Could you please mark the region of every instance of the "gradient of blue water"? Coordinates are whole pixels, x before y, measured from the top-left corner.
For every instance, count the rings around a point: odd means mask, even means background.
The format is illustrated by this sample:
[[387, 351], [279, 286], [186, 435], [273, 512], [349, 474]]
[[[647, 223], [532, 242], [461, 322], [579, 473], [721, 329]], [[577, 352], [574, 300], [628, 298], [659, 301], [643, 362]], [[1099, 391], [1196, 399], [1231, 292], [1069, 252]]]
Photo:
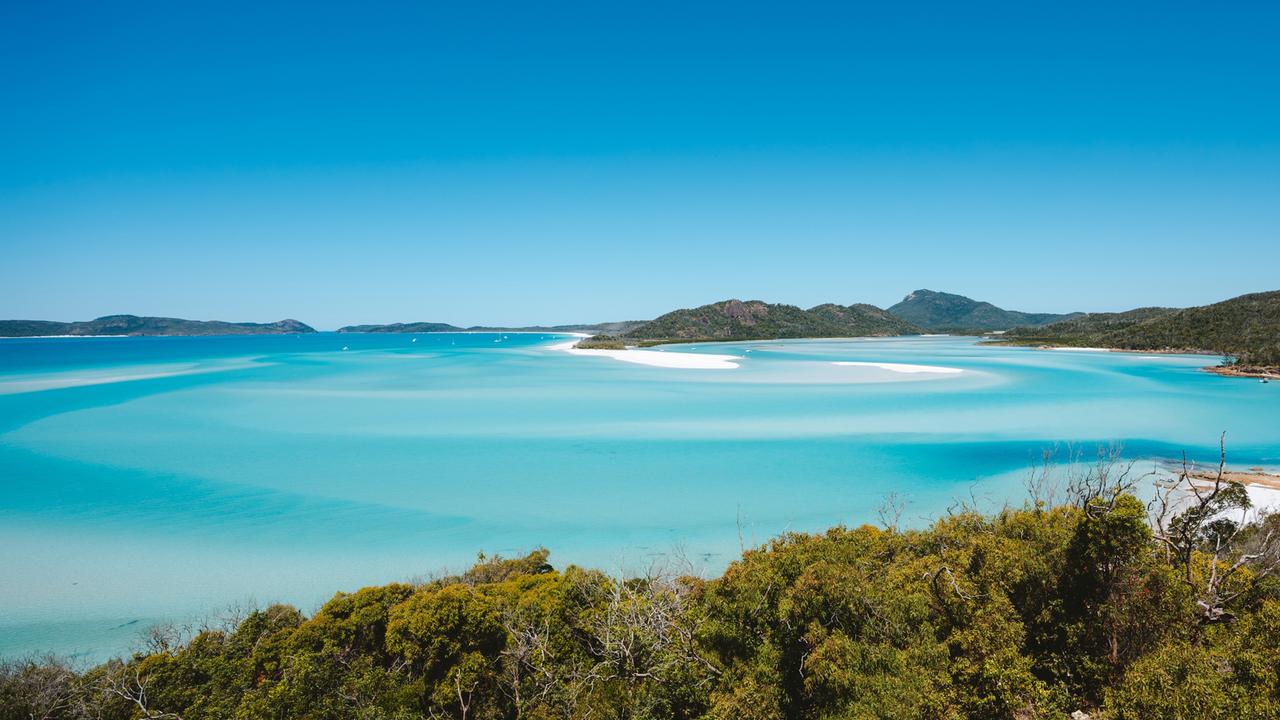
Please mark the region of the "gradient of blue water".
[[[971, 338], [941, 338], [753, 343], [671, 348], [667, 351], [740, 354], [743, 367], [722, 371], [655, 368], [550, 350], [564, 337], [532, 334], [318, 335], [263, 337], [0, 340], [0, 655], [50, 649], [96, 657], [126, 649], [142, 627], [159, 619], [196, 617], [237, 601], [288, 601], [310, 610], [335, 591], [467, 566], [479, 551], [513, 554], [544, 544], [555, 562], [633, 568], [676, 547], [713, 573], [748, 544], [783, 532], [870, 521], [891, 490], [908, 497], [907, 520], [922, 522], [961, 498], [1022, 501], [1021, 472], [1054, 443], [1123, 441], [1131, 456], [1214, 458], [1218, 434], [1226, 430], [1234, 464], [1280, 466], [1280, 385], [1217, 377], [1198, 369], [1216, 358], [1059, 352], [977, 346]], [[829, 364], [839, 360], [920, 363], [966, 369], [963, 375], [933, 379]]]

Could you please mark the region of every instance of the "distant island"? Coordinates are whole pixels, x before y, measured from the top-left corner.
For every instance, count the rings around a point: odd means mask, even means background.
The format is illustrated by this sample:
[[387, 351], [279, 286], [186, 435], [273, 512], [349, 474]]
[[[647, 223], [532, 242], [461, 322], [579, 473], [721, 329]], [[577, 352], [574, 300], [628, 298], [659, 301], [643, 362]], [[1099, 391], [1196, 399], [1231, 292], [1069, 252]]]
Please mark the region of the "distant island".
[[1280, 377], [1280, 290], [1244, 295], [1213, 304], [1183, 309], [1148, 307], [1117, 313], [1090, 313], [1043, 326], [1014, 328], [997, 341], [1007, 344], [1037, 346], [1091, 347], [1156, 352], [1186, 352], [1224, 355], [1227, 359], [1221, 367], [1211, 369], [1222, 374], [1273, 377]]
[[[887, 309], [864, 303], [849, 304], [825, 303], [806, 309], [787, 304], [733, 299], [668, 312], [654, 319], [561, 325], [464, 327], [442, 322], [421, 322], [351, 325], [338, 328], [339, 333], [530, 332], [586, 334], [580, 348], [607, 349], [675, 343], [817, 338], [883, 337], [942, 333], [986, 336], [988, 342], [1028, 346], [1094, 347], [1111, 349], [1224, 355], [1224, 364], [1210, 369], [1221, 374], [1280, 378], [1280, 291], [1248, 294], [1206, 306], [1187, 308], [1147, 307], [1108, 313], [1032, 313], [1005, 309], [960, 295], [920, 288]], [[28, 320], [0, 320], [0, 337], [77, 336], [194, 336], [316, 333], [312, 327], [291, 318], [272, 323], [239, 323], [113, 314], [83, 323]]]
[[374, 324], [345, 326], [338, 329], [338, 333], [429, 333], [452, 332], [461, 332], [465, 329], [447, 323], [425, 322], [412, 322], [410, 323], [397, 323], [380, 325]]
[[163, 317], [150, 317], [130, 315], [109, 315], [89, 321], [67, 322], [28, 320], [0, 320], [0, 337], [81, 336], [197, 336], [291, 334], [315, 333], [313, 328], [297, 320], [287, 319], [271, 323], [238, 323], [219, 321], [202, 321]]

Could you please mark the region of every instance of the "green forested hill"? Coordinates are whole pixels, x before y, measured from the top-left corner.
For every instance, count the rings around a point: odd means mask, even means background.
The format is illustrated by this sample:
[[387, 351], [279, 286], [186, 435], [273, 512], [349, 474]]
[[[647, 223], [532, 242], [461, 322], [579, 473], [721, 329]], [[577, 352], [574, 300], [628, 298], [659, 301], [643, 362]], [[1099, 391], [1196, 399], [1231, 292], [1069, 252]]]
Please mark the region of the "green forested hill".
[[644, 321], [619, 321], [602, 323], [569, 325], [512, 327], [502, 326], [481, 326], [461, 327], [445, 323], [425, 322], [353, 325], [340, 328], [336, 332], [381, 333], [420, 333], [443, 332], [544, 332], [553, 333], [576, 332], [586, 332], [594, 334], [616, 334], [644, 324]]
[[689, 309], [683, 309], [670, 312], [625, 333], [625, 337], [650, 340], [749, 340], [787, 338], [845, 337], [918, 333], [919, 329], [870, 305], [840, 306], [826, 303], [807, 311], [792, 305], [766, 303], [756, 300], [742, 301], [733, 299]]
[[1077, 710], [1103, 720], [1272, 720], [1280, 716], [1280, 582], [1266, 574], [1277, 564], [1279, 515], [1252, 526], [1236, 526], [1243, 491], [1236, 485], [1168, 523], [1149, 526], [1147, 506], [1132, 495], [1085, 482], [1064, 506], [1036, 503], [990, 515], [959, 509], [920, 531], [866, 526], [782, 537], [745, 553], [717, 579], [698, 579], [681, 563], [627, 579], [580, 567], [552, 568], [545, 550], [515, 560], [485, 559], [466, 573], [417, 584], [398, 583], [338, 594], [310, 617], [290, 606], [274, 605], [224, 624], [208, 623], [191, 635], [174, 628], [156, 629], [138, 654], [78, 673], [49, 658], [0, 663], [0, 720], [274, 719], [463, 720], [798, 720], [884, 718], [943, 720], [1065, 720]]
[[1018, 328], [1007, 333], [1005, 337], [1016, 342], [1106, 347], [1139, 350], [1193, 350], [1236, 356], [1242, 364], [1280, 366], [1280, 291], [1244, 295], [1214, 304], [1177, 310], [1165, 308], [1143, 308], [1123, 313], [1094, 314], [1037, 328]]
[[1064, 319], [1073, 315], [1045, 313], [1029, 313], [1005, 310], [987, 302], [977, 301], [964, 296], [922, 289], [908, 294], [902, 301], [888, 308], [888, 312], [920, 327], [937, 331], [965, 332], [1003, 330], [1024, 325], [1039, 325]]
[[1178, 308], [1146, 307], [1123, 312], [1105, 313], [1088, 313], [1042, 326], [1013, 328], [1006, 333], [1004, 337], [1039, 337], [1044, 338], [1059, 337], [1064, 339], [1094, 337], [1126, 330], [1143, 322], [1177, 312]]
[[115, 315], [101, 317], [91, 321], [64, 322], [15, 320], [0, 321], [0, 337], [25, 337], [59, 335], [191, 336], [314, 333], [314, 329], [296, 320], [288, 319], [270, 323], [237, 323], [218, 321], [199, 321], [160, 317], [143, 317], [131, 315]]
[[817, 337], [831, 329], [830, 324], [793, 305], [772, 304], [754, 300], [744, 301], [733, 299], [693, 308], [672, 311], [626, 333], [625, 337], [651, 339], [704, 339], [727, 340]]
[[849, 336], [888, 336], [918, 334], [922, 332], [921, 328], [886, 311], [873, 305], [863, 303], [846, 306], [831, 304], [823, 304], [809, 309], [807, 313], [846, 330]]

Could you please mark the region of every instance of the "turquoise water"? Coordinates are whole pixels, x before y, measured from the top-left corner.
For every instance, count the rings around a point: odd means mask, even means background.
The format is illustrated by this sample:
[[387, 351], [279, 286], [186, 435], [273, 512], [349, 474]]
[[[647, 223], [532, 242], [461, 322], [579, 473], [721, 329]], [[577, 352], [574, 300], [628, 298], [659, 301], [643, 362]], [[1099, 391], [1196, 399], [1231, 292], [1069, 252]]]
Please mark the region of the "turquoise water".
[[[1232, 464], [1280, 466], [1280, 384], [1221, 378], [1198, 370], [1217, 358], [1049, 351], [978, 346], [966, 337], [752, 343], [670, 348], [665, 351], [741, 356], [738, 369], [698, 370], [652, 367], [557, 351], [565, 337], [533, 334], [321, 335], [265, 337], [0, 340], [0, 655], [49, 649], [94, 658], [127, 649], [144, 626], [165, 618], [201, 618], [233, 603], [287, 601], [311, 610], [335, 591], [466, 567], [479, 552], [514, 554], [545, 544], [557, 565], [573, 562], [626, 571], [676, 550], [712, 574], [749, 545], [783, 532], [874, 520], [887, 492], [907, 497], [905, 520], [920, 524], [961, 498], [1021, 502], [1024, 470], [1053, 444], [1122, 441], [1131, 457], [1215, 457], [1218, 434], [1226, 430]], [[837, 360], [919, 364], [962, 370], [948, 374], [833, 365]]]

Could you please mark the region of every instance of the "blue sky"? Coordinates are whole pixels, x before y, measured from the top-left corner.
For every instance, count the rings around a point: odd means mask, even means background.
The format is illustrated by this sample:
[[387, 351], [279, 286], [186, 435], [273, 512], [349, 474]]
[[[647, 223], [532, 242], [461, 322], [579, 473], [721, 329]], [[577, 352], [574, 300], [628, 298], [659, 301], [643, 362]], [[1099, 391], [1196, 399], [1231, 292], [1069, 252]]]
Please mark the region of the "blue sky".
[[250, 3], [4, 3], [0, 20], [0, 316], [68, 320], [120, 312], [241, 320], [295, 317], [325, 329], [356, 322], [553, 323], [637, 318], [733, 296], [809, 305], [827, 301], [891, 304], [916, 287], [949, 290], [1029, 311], [1108, 310], [1149, 304], [1190, 305], [1280, 286], [1280, 10], [1276, 3], [1047, 3], [1005, 3]]

